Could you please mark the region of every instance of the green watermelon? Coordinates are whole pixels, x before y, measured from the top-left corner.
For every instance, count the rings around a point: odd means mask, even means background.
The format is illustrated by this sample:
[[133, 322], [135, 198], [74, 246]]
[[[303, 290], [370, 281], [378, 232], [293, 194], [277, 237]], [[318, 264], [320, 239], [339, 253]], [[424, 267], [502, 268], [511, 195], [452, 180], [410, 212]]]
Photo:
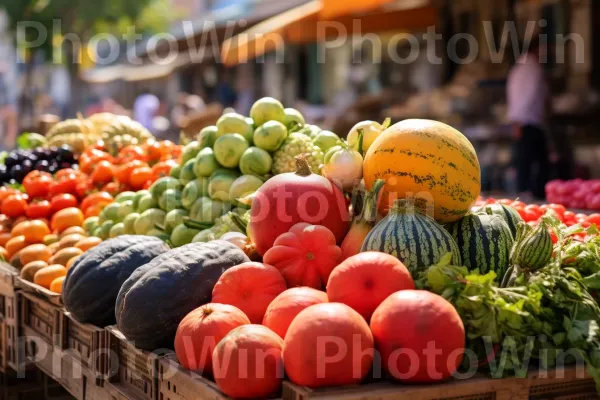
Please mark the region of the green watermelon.
[[408, 200], [398, 199], [394, 204], [388, 215], [375, 225], [364, 240], [361, 252], [370, 251], [376, 251], [386, 253], [394, 256], [404, 263], [415, 279], [419, 272], [426, 268], [438, 263], [444, 255], [451, 252], [453, 265], [461, 265], [461, 259], [458, 247], [453, 238], [445, 229]]
[[493, 204], [487, 205], [477, 212], [485, 213], [489, 215], [498, 215], [505, 221], [509, 228], [514, 238], [516, 238], [517, 232], [517, 227], [523, 220], [519, 214], [514, 208], [507, 205], [501, 204]]
[[511, 255], [511, 263], [518, 265], [521, 269], [534, 270], [544, 267], [551, 260], [553, 252], [553, 247], [552, 238], [544, 221], [542, 221], [534, 228], [523, 222], [519, 224], [516, 238], [514, 248]]
[[466, 214], [462, 219], [445, 226], [448, 230], [458, 245], [464, 265], [470, 269], [477, 269], [484, 274], [492, 270], [501, 279], [509, 266], [510, 260], [510, 254], [514, 241], [513, 237], [507, 224], [500, 216], [477, 213]]

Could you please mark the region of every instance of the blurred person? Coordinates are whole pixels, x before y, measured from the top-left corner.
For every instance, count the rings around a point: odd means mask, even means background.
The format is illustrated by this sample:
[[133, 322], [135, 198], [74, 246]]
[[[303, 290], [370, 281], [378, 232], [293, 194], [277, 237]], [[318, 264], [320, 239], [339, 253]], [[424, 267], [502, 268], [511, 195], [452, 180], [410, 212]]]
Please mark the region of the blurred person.
[[237, 95], [230, 81], [230, 73], [223, 73], [219, 75], [219, 80], [216, 86], [215, 91], [215, 96], [217, 101], [222, 104], [224, 108], [231, 107], [235, 105], [237, 99]]
[[159, 98], [156, 95], [146, 92], [137, 96], [133, 108], [133, 118], [145, 127], [152, 132], [153, 130], [153, 118], [158, 115], [161, 105]]
[[18, 131], [18, 117], [15, 105], [11, 103], [9, 96], [8, 89], [5, 82], [5, 74], [0, 70], [0, 122], [1, 144], [2, 148], [6, 150], [13, 149], [16, 144], [16, 139]]
[[184, 122], [189, 115], [195, 113], [204, 111], [206, 109], [206, 105], [204, 101], [200, 96], [196, 95], [191, 95], [187, 93], [181, 93], [176, 104], [173, 108], [170, 115], [172, 121], [175, 125], [179, 127], [183, 126]]
[[517, 187], [520, 197], [525, 198], [531, 195], [542, 200], [545, 196], [544, 187], [548, 179], [549, 165], [548, 142], [544, 128], [550, 104], [550, 91], [545, 72], [541, 61], [545, 49], [541, 48], [538, 36], [530, 41], [527, 51], [521, 55], [509, 73], [507, 84], [507, 95], [508, 119], [512, 125], [514, 145], [513, 163], [516, 169]]

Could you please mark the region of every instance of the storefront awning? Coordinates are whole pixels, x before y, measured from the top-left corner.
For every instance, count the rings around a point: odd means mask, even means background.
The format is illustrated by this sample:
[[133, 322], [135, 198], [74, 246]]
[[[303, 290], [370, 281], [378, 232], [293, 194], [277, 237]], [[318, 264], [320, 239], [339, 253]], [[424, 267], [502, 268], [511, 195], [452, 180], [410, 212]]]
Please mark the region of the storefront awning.
[[[425, 28], [436, 24], [438, 19], [437, 9], [430, 5], [413, 8], [406, 8], [406, 4], [401, 7], [392, 4], [387, 7], [360, 14], [336, 12], [337, 18], [324, 18], [323, 15], [329, 15], [333, 9], [331, 4], [343, 2], [336, 0], [314, 0], [306, 4], [296, 7], [262, 22], [244, 32], [225, 41], [222, 46], [221, 59], [226, 66], [233, 66], [281, 48], [286, 43], [309, 43], [327, 40], [331, 37], [335, 38], [344, 34], [348, 35], [385, 32], [390, 31], [413, 31]], [[364, 4], [378, 5], [391, 2], [382, 0], [360, 2]], [[415, 5], [430, 4], [421, 0], [410, 0], [410, 4]], [[359, 9], [350, 7], [347, 11], [353, 11]], [[351, 4], [357, 4], [357, 1], [349, 0]], [[327, 7], [328, 2], [333, 2]]]
[[281, 41], [290, 27], [312, 22], [317, 20], [317, 16], [322, 8], [321, 0], [314, 0], [286, 11], [278, 15], [267, 19], [244, 32], [223, 42], [221, 58], [226, 65], [236, 65], [255, 58], [263, 54], [276, 50], [282, 45]]

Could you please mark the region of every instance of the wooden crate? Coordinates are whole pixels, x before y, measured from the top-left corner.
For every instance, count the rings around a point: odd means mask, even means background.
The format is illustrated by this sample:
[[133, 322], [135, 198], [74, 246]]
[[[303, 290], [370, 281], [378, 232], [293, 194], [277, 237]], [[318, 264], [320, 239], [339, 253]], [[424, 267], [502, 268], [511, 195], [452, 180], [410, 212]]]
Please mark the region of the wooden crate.
[[0, 320], [2, 320], [2, 328], [1, 335], [2, 345], [0, 349], [2, 360], [0, 367], [6, 373], [6, 368], [10, 368], [16, 371], [21, 370], [24, 357], [18, 346], [19, 311], [16, 286], [16, 280], [19, 274], [18, 270], [8, 264], [0, 262]]
[[61, 294], [56, 293], [38, 285], [23, 279], [16, 277], [15, 282], [16, 287], [26, 292], [42, 298], [48, 302], [57, 306], [62, 306], [62, 298]]
[[97, 327], [93, 325], [79, 322], [67, 311], [61, 310], [60, 336], [57, 344], [60, 349], [70, 354], [86, 368], [97, 376], [99, 383], [103, 382], [107, 372], [108, 354], [107, 332], [102, 328]]
[[144, 399], [155, 400], [157, 391], [156, 372], [158, 358], [155, 354], [136, 348], [132, 342], [128, 341], [120, 331], [114, 325], [106, 328], [110, 353], [108, 364], [107, 379], [111, 390], [120, 396], [115, 398], [140, 399]]
[[192, 400], [201, 399], [224, 400], [231, 399], [218, 389], [216, 383], [200, 375], [183, 368], [177, 361], [173, 352], [158, 359], [157, 374], [157, 385], [158, 400]]
[[50, 373], [53, 366], [53, 350], [56, 339], [60, 330], [61, 318], [60, 307], [50, 303], [46, 300], [28, 292], [24, 291], [18, 291], [17, 296], [20, 306], [20, 313], [19, 317], [20, 325], [20, 336], [18, 339], [19, 349], [19, 353], [23, 355], [22, 366], [24, 368], [29, 364], [33, 363], [45, 372]]
[[534, 400], [590, 400], [600, 398], [593, 379], [587, 374], [583, 365], [580, 367], [576, 367], [562, 368], [545, 372], [535, 372], [530, 374], [528, 381], [528, 389], [529, 399]]
[[[77, 360], [69, 354], [53, 346], [51, 352], [44, 358], [36, 363], [36, 366], [50, 378], [59, 384], [75, 398], [78, 400], [97, 400], [107, 398], [107, 396], [99, 397], [99, 392], [95, 389], [96, 385], [95, 382], [96, 378], [94, 374], [86, 368]], [[91, 397], [92, 393], [96, 397]]]
[[561, 400], [578, 400], [599, 399], [592, 379], [582, 370], [577, 371], [574, 367], [550, 371], [545, 374], [534, 372], [527, 378], [520, 379], [516, 378], [494, 379], [482, 376], [478, 376], [464, 380], [452, 380], [444, 383], [428, 385], [406, 385], [385, 381], [368, 384], [332, 388], [314, 389], [296, 385], [288, 381], [284, 382], [282, 396], [283, 400], [331, 400], [339, 398], [346, 400], [389, 400], [403, 398], [414, 400]]

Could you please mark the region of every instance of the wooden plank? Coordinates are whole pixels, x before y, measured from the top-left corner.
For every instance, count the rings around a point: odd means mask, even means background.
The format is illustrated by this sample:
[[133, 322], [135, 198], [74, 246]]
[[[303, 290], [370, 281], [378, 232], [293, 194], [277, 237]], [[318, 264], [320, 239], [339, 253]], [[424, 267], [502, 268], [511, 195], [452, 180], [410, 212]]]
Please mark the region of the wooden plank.
[[182, 400], [208, 399], [215, 400], [228, 400], [232, 399], [221, 392], [215, 382], [182, 367], [177, 361], [174, 352], [162, 357], [158, 360], [157, 375], [157, 393], [159, 399]]
[[108, 343], [110, 351], [107, 374], [107, 379], [109, 383], [125, 396], [130, 396], [141, 399], [155, 400], [157, 389], [156, 373], [157, 355], [137, 348], [125, 338], [123, 334], [114, 326], [106, 327], [108, 338]]
[[22, 290], [35, 295], [43, 298], [49, 302], [53, 304], [58, 306], [62, 306], [62, 298], [61, 294], [56, 293], [38, 285], [20, 278], [21, 277], [15, 277], [15, 283], [16, 287]]
[[100, 377], [105, 377], [107, 372], [108, 354], [107, 333], [105, 329], [89, 324], [82, 323], [76, 320], [70, 313], [61, 308], [61, 316], [62, 320], [60, 326], [59, 348], [64, 351], [69, 353], [85, 367]]

